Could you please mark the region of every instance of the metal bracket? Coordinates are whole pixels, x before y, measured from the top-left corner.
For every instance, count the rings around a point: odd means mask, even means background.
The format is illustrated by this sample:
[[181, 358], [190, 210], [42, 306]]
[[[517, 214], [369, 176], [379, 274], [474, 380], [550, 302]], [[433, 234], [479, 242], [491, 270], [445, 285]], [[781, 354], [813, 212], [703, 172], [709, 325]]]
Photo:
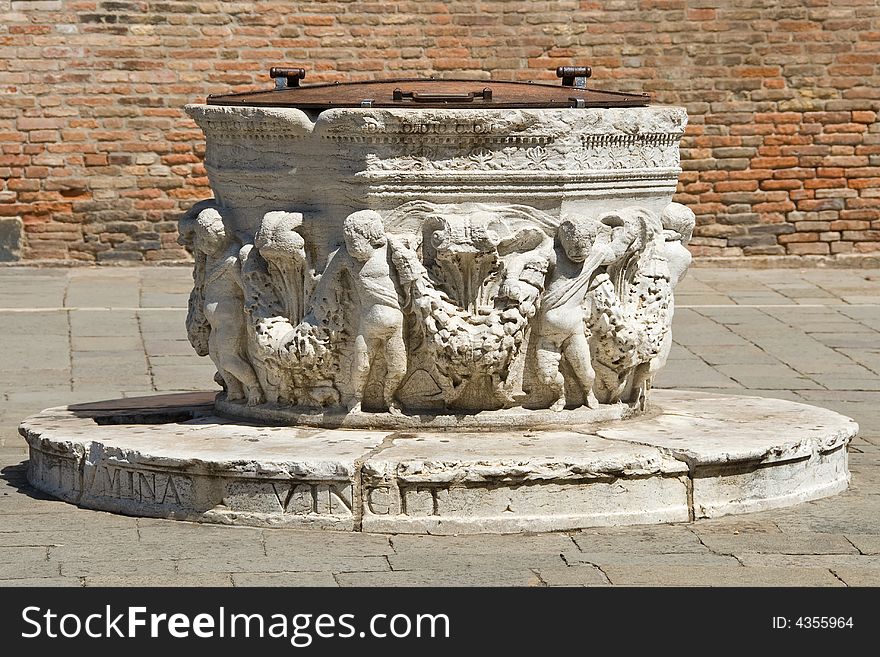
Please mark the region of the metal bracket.
[[571, 107], [576, 108], [586, 108], [586, 103], [585, 99], [581, 98], [572, 97], [568, 99], [571, 103]]
[[373, 107], [374, 99], [363, 99], [360, 103], [360, 107], [366, 108], [370, 108]]
[[472, 102], [476, 98], [480, 98], [488, 101], [492, 99], [492, 89], [487, 87], [480, 91], [453, 94], [441, 93], [424, 93], [409, 91], [405, 91], [399, 88], [393, 89], [393, 101], [398, 102], [409, 100], [418, 103]]
[[276, 85], [276, 89], [282, 89], [292, 87], [298, 87], [300, 80], [305, 78], [305, 69], [301, 68], [288, 68], [272, 67], [269, 71], [269, 77], [275, 79]]
[[577, 66], [561, 66], [556, 69], [556, 76], [562, 79], [562, 86], [567, 87], [586, 88], [586, 80], [590, 77], [592, 72], [591, 67], [587, 66], [575, 67]]

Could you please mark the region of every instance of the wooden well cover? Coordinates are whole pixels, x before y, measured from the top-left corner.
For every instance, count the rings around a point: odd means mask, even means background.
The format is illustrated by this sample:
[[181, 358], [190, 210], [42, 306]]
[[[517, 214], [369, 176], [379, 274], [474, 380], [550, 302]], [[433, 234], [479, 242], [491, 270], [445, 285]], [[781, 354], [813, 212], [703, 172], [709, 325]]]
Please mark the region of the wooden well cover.
[[299, 86], [299, 80], [306, 76], [303, 69], [271, 69], [270, 76], [279, 81], [278, 88], [270, 90], [207, 96], [208, 105], [275, 107], [289, 107], [312, 110], [360, 107], [393, 108], [417, 107], [430, 108], [494, 109], [515, 108], [614, 107], [644, 106], [649, 104], [649, 95], [586, 89], [586, 79], [590, 73], [589, 67], [560, 67], [556, 74], [563, 79], [561, 85], [543, 83], [452, 79], [422, 79], [416, 78], [352, 82], [325, 83]]

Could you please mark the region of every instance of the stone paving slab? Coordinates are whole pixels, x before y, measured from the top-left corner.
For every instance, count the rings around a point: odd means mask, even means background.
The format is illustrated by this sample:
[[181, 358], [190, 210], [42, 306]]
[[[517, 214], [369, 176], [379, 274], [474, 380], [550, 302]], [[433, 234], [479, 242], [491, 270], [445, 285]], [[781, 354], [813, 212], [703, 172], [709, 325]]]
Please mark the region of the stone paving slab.
[[847, 586], [870, 587], [875, 587], [880, 586], [880, 569], [866, 569], [859, 567], [835, 567], [830, 570], [836, 577], [844, 582]]
[[335, 574], [335, 579], [341, 587], [351, 586], [365, 587], [434, 586], [481, 587], [496, 586], [540, 586], [544, 585], [538, 573], [528, 570], [509, 570], [497, 566], [491, 569], [444, 570], [431, 570], [376, 572], [352, 572]]
[[609, 566], [603, 569], [612, 584], [631, 586], [757, 586], [761, 587], [796, 586], [845, 586], [845, 583], [835, 576], [830, 570], [821, 568], [790, 568], [690, 565], [676, 566], [666, 565], [661, 568], [647, 568], [643, 566]]
[[[213, 388], [213, 364], [193, 356], [185, 337], [186, 298], [192, 280], [189, 268], [49, 269], [19, 267], [0, 269], [0, 504], [0, 586], [270, 585], [470, 585], [475, 586], [734, 585], [880, 586], [880, 392], [875, 388], [880, 364], [880, 272], [868, 270], [760, 270], [692, 269], [676, 293], [675, 348], [658, 386], [781, 398], [823, 406], [855, 418], [862, 430], [850, 450], [852, 485], [844, 494], [791, 508], [682, 524], [554, 534], [501, 536], [379, 536], [275, 529], [251, 530], [217, 527], [217, 534], [188, 523], [128, 517], [80, 509], [28, 490], [20, 464], [26, 455], [16, 427], [21, 419], [46, 407], [118, 397]], [[110, 374], [105, 366], [116, 357], [120, 375]]]
[[587, 530], [571, 534], [571, 539], [580, 551], [587, 553], [619, 553], [660, 555], [674, 553], [691, 553], [695, 554], [711, 552], [687, 526], [677, 525], [659, 525], [628, 528], [615, 528]]
[[299, 587], [303, 586], [314, 587], [338, 587], [339, 585], [331, 573], [323, 571], [317, 572], [278, 572], [256, 573], [232, 573], [231, 576], [234, 587]]
[[856, 534], [847, 532], [845, 536], [858, 550], [860, 554], [869, 555], [880, 555], [880, 533], [874, 534]]
[[[0, 581], [0, 585], [4, 587], [26, 588], [37, 587], [79, 587], [83, 586], [83, 581], [79, 578], [62, 577], [29, 577], [13, 579], [7, 579]], [[137, 584], [129, 584], [126, 580], [116, 584], [120, 586], [133, 586]], [[153, 587], [157, 584], [151, 584]]]
[[638, 566], [649, 568], [672, 566], [729, 566], [736, 567], [742, 565], [742, 560], [732, 555], [720, 555], [707, 550], [700, 553], [646, 553], [608, 552], [563, 553], [564, 561], [571, 566], [583, 564], [590, 564], [600, 569], [604, 569], [609, 566]]
[[753, 534], [718, 532], [708, 532], [696, 526], [695, 530], [704, 544], [713, 552], [723, 554], [751, 553], [808, 555], [823, 554], [859, 554], [854, 546], [846, 537], [838, 534], [831, 534], [800, 532], [796, 534], [783, 533], [775, 534]]
[[575, 566], [564, 567], [543, 567], [538, 569], [537, 574], [540, 580], [544, 585], [552, 587], [591, 586], [606, 586], [611, 585], [606, 576], [600, 569], [593, 566]]
[[[76, 579], [79, 586], [92, 587], [224, 587], [233, 586], [232, 573], [202, 573], [198, 575], [189, 575], [176, 573], [162, 576], [156, 575], [128, 575], [123, 569], [117, 574], [96, 574]], [[33, 586], [38, 584], [29, 584]]]

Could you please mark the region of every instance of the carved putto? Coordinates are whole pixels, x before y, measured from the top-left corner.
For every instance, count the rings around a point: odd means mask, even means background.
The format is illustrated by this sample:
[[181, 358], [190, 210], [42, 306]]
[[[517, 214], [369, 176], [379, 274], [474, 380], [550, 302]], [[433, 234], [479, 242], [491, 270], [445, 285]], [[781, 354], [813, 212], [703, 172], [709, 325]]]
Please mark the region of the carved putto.
[[671, 345], [672, 293], [691, 261], [686, 246], [694, 226], [694, 213], [674, 202], [658, 213], [637, 205], [610, 208], [593, 216], [554, 215], [529, 205], [409, 201], [389, 211], [359, 210], [338, 218], [337, 243], [328, 245], [311, 230], [300, 211], [276, 210], [265, 213], [256, 231], [234, 231], [223, 207], [207, 202], [196, 205], [180, 222], [181, 242], [192, 249], [196, 260], [187, 326], [195, 351], [213, 358], [228, 402], [337, 414], [385, 413], [410, 415], [475, 412], [517, 407], [558, 410], [623, 403], [643, 411], [653, 378], [667, 359]]

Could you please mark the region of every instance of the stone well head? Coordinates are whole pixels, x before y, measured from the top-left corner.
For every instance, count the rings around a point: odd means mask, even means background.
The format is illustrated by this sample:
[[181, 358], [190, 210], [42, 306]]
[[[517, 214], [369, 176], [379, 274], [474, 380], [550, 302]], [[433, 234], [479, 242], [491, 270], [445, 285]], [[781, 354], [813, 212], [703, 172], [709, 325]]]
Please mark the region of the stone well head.
[[564, 530], [601, 525], [686, 521], [786, 505], [843, 491], [849, 481], [846, 446], [858, 429], [850, 419], [812, 406], [761, 398], [650, 389], [672, 346], [673, 291], [692, 260], [686, 246], [694, 227], [694, 213], [672, 200], [680, 170], [678, 146], [687, 121], [684, 109], [649, 105], [647, 97], [587, 89], [587, 67], [562, 67], [562, 85], [456, 80], [408, 80], [304, 86], [302, 69], [275, 69], [276, 90], [219, 96], [186, 108], [207, 136], [206, 166], [215, 198], [195, 205], [180, 221], [181, 241], [194, 251], [194, 282], [187, 319], [188, 337], [199, 354], [212, 358], [223, 390], [219, 395], [153, 397], [49, 409], [21, 424], [30, 447], [29, 481], [39, 489], [89, 508], [220, 523], [387, 532], [442, 533]]
[[588, 68], [564, 67], [561, 85], [467, 80], [407, 80], [301, 85], [300, 69], [275, 69], [276, 90], [208, 97], [207, 104], [186, 107], [207, 136], [206, 165], [215, 200], [212, 210], [222, 216], [229, 238], [220, 253], [194, 247], [198, 265], [188, 325], [195, 344], [218, 330], [221, 319], [212, 320], [208, 298], [228, 292], [228, 311], [211, 353], [226, 391], [217, 402], [224, 412], [273, 420], [326, 423], [331, 416], [366, 425], [400, 425], [417, 416], [445, 417], [456, 425], [480, 421], [505, 424], [501, 411], [522, 407], [542, 422], [565, 422], [571, 412], [628, 415], [645, 410], [647, 392], [668, 351], [673, 287], [680, 277], [681, 249], [690, 237], [694, 215], [671, 201], [680, 171], [678, 145], [688, 119], [682, 108], [650, 105], [648, 96], [587, 89]]

